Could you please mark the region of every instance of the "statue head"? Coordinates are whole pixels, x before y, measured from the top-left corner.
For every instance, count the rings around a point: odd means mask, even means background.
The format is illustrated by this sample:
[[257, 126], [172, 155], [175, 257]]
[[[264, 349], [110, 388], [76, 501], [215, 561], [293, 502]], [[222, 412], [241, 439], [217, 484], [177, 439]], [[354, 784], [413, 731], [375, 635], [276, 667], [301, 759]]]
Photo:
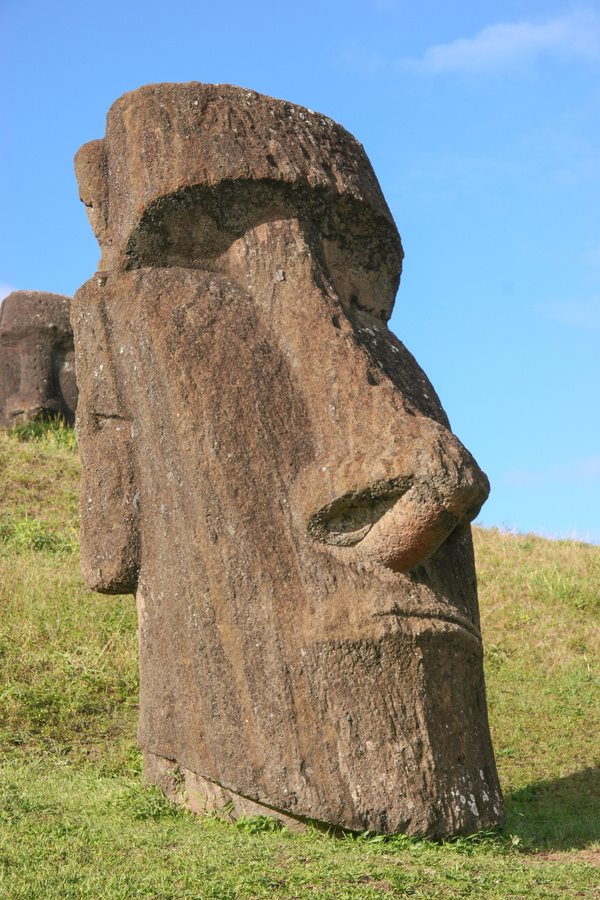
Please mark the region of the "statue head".
[[70, 424], [74, 424], [77, 393], [74, 366], [73, 335], [69, 319], [71, 297], [41, 291], [14, 291], [4, 299], [0, 308], [0, 425], [5, 426], [59, 416]]
[[400, 238], [363, 147], [344, 129], [318, 113], [229, 85], [155, 84], [123, 96], [109, 110], [105, 139], [84, 146], [75, 158], [79, 187], [103, 255], [97, 272], [77, 293], [73, 310], [79, 390], [78, 431], [84, 469], [81, 508], [81, 560], [86, 583], [99, 591], [137, 594], [141, 675], [139, 740], [151, 780], [179, 765], [191, 795], [198, 787], [287, 816], [358, 829], [448, 834], [490, 826], [502, 819], [502, 805], [488, 729], [470, 523], [488, 494], [488, 481], [450, 427], [435, 391], [413, 358], [387, 326], [398, 287], [403, 253]]

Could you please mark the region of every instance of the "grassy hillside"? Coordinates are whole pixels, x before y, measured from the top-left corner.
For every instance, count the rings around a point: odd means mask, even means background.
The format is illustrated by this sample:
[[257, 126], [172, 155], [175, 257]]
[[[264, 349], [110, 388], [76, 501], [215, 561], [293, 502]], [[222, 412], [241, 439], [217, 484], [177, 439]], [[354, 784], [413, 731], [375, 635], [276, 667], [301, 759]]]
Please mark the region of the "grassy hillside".
[[135, 743], [138, 686], [135, 605], [132, 597], [102, 597], [83, 588], [77, 564], [77, 503], [79, 468], [75, 436], [71, 430], [39, 426], [0, 436], [0, 898], [161, 898], [335, 898], [436, 897], [543, 898], [600, 896], [600, 547], [475, 529], [491, 726], [509, 815], [506, 827], [497, 833], [440, 844], [402, 838], [384, 839], [366, 836], [339, 840], [317, 833], [298, 835], [273, 828], [271, 820], [253, 819], [230, 825], [212, 817], [202, 820], [169, 806], [155, 789], [142, 785], [140, 756]]

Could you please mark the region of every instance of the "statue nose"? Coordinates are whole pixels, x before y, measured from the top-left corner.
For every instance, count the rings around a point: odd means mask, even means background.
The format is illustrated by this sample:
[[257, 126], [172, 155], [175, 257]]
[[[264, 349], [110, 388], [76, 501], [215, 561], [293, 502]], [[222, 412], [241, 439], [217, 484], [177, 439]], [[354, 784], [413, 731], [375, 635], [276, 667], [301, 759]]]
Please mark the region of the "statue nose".
[[489, 492], [489, 483], [487, 477], [474, 462], [463, 466], [460, 478], [448, 478], [445, 472], [433, 473], [432, 477], [418, 480], [376, 521], [363, 540], [361, 551], [396, 572], [409, 571], [435, 552], [458, 525], [472, 521], [477, 515]]
[[329, 460], [328, 464], [311, 467], [299, 480], [297, 495], [309, 533], [315, 541], [338, 547], [354, 548], [353, 552], [376, 561], [397, 572], [406, 571], [418, 565], [438, 548], [458, 525], [472, 521], [489, 494], [489, 481], [471, 455], [451, 432], [430, 420], [423, 420], [413, 439], [408, 440], [400, 452], [391, 455], [384, 445], [379, 453], [376, 442], [367, 452]]

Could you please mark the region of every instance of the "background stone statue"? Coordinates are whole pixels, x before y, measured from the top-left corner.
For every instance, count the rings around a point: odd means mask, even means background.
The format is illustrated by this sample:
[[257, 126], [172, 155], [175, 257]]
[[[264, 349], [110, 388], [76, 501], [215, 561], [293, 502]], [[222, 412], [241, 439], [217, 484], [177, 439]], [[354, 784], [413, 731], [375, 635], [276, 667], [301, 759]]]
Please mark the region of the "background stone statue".
[[434, 389], [411, 355], [386, 326], [399, 282], [402, 254], [399, 235], [363, 148], [346, 130], [318, 113], [236, 87], [192, 83], [150, 85], [123, 96], [109, 110], [105, 139], [86, 144], [75, 157], [80, 193], [103, 253], [98, 273], [76, 293], [73, 312], [80, 397], [78, 428], [84, 471], [81, 506], [81, 562], [87, 585], [106, 593], [135, 592], [138, 604], [141, 682], [139, 736], [147, 776], [173, 796], [183, 786], [193, 809], [234, 800], [236, 812], [259, 811], [358, 829], [446, 835], [492, 826], [504, 815], [488, 727], [470, 523], [488, 494], [488, 480], [452, 432]]
[[0, 308], [0, 425], [4, 427], [59, 415], [69, 424], [74, 424], [77, 402], [77, 389], [74, 367], [73, 334], [69, 319], [71, 298], [53, 293], [34, 291], [14, 291], [4, 299]]

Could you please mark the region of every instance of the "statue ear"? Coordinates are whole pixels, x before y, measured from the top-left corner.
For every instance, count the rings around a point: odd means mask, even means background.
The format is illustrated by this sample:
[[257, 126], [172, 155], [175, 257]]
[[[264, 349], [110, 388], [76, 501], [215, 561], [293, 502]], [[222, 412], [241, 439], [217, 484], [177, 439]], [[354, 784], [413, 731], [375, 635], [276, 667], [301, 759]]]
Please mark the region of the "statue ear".
[[76, 293], [71, 311], [76, 331], [76, 368], [79, 391], [77, 423], [83, 466], [80, 507], [80, 562], [84, 581], [91, 589], [106, 593], [136, 593], [140, 559], [139, 518], [138, 514], [139, 502], [133, 442], [133, 422], [119, 395], [117, 375], [110, 350], [110, 337], [105, 306], [95, 280], [90, 280]]
[[103, 241], [108, 223], [108, 190], [107, 163], [104, 140], [94, 140], [82, 146], [75, 156], [74, 162], [75, 172], [79, 188], [79, 196], [85, 207], [93, 231], [102, 248]]

